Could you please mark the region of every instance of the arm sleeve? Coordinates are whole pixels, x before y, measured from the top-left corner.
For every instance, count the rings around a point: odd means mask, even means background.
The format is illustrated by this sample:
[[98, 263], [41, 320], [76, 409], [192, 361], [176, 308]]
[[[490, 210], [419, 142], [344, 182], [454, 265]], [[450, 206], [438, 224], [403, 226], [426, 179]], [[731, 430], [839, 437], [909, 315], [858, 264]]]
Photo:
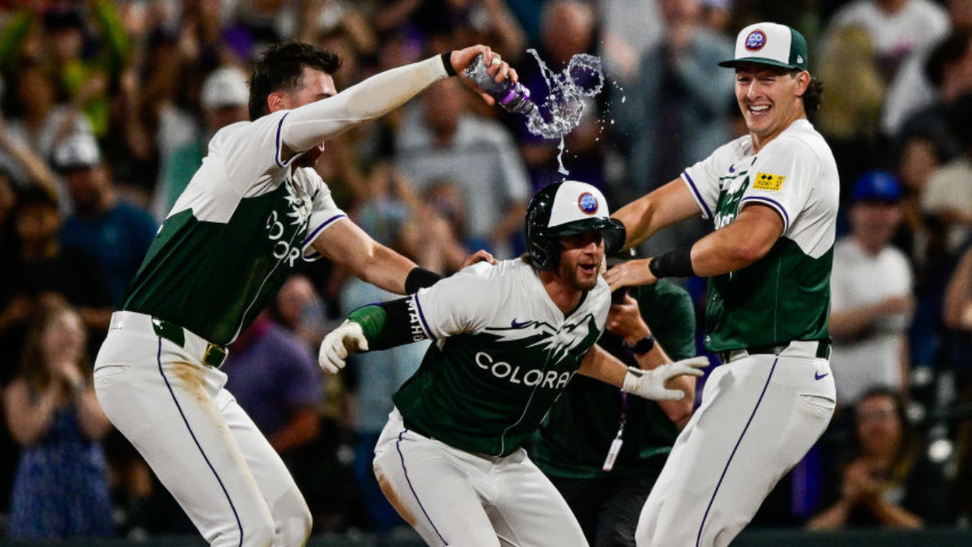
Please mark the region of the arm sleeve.
[[760, 154], [750, 169], [750, 184], [740, 201], [740, 210], [748, 204], [757, 203], [770, 206], [780, 215], [784, 223], [784, 235], [789, 230], [792, 221], [801, 213], [809, 198], [811, 190], [819, 175], [820, 163], [816, 155], [810, 147], [797, 139], [783, 138], [771, 142]]
[[280, 133], [282, 142], [293, 151], [304, 151], [357, 125], [379, 117], [403, 104], [432, 84], [447, 77], [442, 57], [436, 56], [426, 60], [382, 72], [355, 85], [334, 96], [295, 109], [281, 122]]

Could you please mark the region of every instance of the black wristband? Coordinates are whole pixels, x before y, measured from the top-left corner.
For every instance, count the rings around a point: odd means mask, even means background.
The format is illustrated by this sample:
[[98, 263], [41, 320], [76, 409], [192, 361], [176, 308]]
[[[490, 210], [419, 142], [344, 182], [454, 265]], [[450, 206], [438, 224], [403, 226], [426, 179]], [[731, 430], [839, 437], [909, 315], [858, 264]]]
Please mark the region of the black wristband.
[[691, 248], [675, 250], [655, 257], [649, 262], [649, 270], [655, 277], [660, 279], [666, 277], [691, 277], [695, 275], [692, 265], [691, 252]]
[[624, 345], [630, 352], [636, 355], [643, 355], [651, 351], [655, 345], [655, 339], [650, 333], [647, 336], [639, 340], [634, 345], [629, 345], [624, 341]]
[[449, 77], [456, 76], [457, 74], [451, 63], [451, 51], [440, 54], [446, 72]]
[[405, 282], [405, 286], [406, 294], [413, 294], [422, 288], [430, 287], [442, 278], [442, 276], [434, 272], [418, 267], [411, 270], [407, 276]]

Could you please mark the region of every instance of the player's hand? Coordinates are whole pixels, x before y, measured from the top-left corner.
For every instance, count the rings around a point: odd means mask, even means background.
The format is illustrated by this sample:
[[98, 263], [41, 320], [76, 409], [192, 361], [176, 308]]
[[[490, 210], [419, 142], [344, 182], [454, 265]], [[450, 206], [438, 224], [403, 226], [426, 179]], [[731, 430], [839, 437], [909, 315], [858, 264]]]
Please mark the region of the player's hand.
[[464, 76], [463, 72], [478, 54], [483, 54], [488, 73], [493, 76], [496, 83], [508, 78], [514, 82], [518, 81], [518, 76], [515, 70], [502, 60], [499, 54], [493, 52], [488, 46], [476, 45], [459, 50], [452, 51], [450, 55], [450, 62], [463, 84], [478, 93], [489, 106], [495, 105], [495, 101], [492, 97], [485, 93], [471, 80]]
[[488, 251], [481, 249], [475, 253], [466, 257], [462, 263], [460, 269], [462, 269], [479, 262], [486, 262], [493, 266], [499, 263]]
[[345, 366], [348, 353], [368, 350], [368, 343], [359, 324], [346, 320], [340, 326], [326, 335], [322, 341], [319, 352], [319, 364], [324, 371], [331, 374], [336, 374]]
[[641, 316], [638, 301], [626, 293], [621, 303], [613, 304], [610, 308], [608, 316], [605, 324], [605, 329], [609, 332], [623, 338], [630, 339], [641, 339], [648, 335], [650, 331], [644, 320]]
[[700, 356], [661, 365], [651, 371], [629, 367], [623, 383], [623, 391], [651, 400], [660, 401], [672, 401], [681, 399], [686, 395], [682, 390], [666, 388], [667, 381], [681, 375], [702, 376], [702, 369], [709, 365], [708, 357]]
[[621, 287], [654, 284], [659, 280], [649, 271], [648, 264], [652, 258], [645, 259], [631, 260], [617, 265], [607, 270], [603, 277], [608, 283], [612, 292]]

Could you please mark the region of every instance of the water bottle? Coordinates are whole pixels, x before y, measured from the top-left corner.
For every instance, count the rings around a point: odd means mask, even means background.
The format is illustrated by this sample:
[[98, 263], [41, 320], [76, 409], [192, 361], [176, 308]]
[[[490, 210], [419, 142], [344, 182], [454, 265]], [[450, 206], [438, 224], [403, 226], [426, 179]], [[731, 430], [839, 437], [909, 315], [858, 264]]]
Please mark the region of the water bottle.
[[531, 101], [529, 89], [517, 82], [515, 83], [507, 78], [498, 84], [488, 72], [484, 60], [483, 54], [478, 54], [463, 72], [464, 76], [472, 80], [485, 92], [496, 100], [498, 104], [508, 111], [528, 116], [536, 109], [536, 105]]

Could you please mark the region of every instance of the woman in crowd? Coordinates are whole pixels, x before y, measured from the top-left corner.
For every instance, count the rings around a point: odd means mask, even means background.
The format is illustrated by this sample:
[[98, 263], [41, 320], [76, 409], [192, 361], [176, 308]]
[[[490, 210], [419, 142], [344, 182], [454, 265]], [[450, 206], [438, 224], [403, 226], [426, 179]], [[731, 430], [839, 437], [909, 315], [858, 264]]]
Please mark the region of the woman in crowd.
[[29, 331], [19, 373], [6, 390], [3, 399], [7, 423], [13, 438], [22, 448], [11, 497], [10, 537], [17, 539], [28, 539], [109, 536], [113, 531], [106, 464], [100, 441], [110, 430], [110, 424], [98, 404], [91, 382], [90, 368], [84, 363], [86, 336], [79, 314], [68, 306], [56, 304], [38, 311]]
[[949, 486], [942, 467], [928, 458], [907, 421], [902, 401], [896, 393], [885, 388], [875, 388], [863, 395], [856, 408], [855, 423], [855, 449], [849, 464], [844, 467], [841, 482], [833, 484], [832, 500], [837, 499], [807, 524], [812, 529], [826, 529], [862, 527], [917, 528], [927, 526], [951, 524], [954, 512]]

